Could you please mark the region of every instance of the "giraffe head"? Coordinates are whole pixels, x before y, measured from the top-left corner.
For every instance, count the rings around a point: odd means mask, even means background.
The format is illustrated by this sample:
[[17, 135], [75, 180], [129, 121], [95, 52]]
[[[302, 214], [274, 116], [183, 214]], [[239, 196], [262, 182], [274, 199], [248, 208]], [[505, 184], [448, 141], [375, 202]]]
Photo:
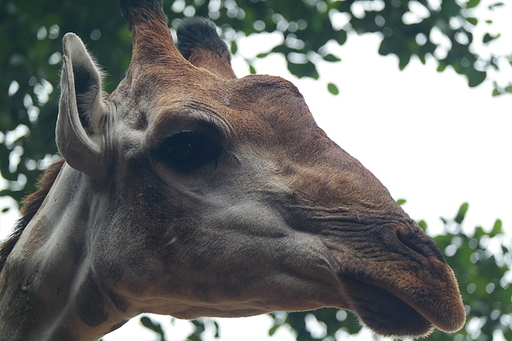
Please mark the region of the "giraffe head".
[[455, 277], [435, 244], [393, 200], [384, 186], [362, 165], [327, 137], [317, 125], [297, 88], [283, 78], [259, 75], [237, 78], [231, 68], [229, 52], [210, 22], [200, 19], [186, 20], [178, 30], [178, 50], [173, 41], [159, 0], [120, 0], [121, 7], [133, 40], [132, 62], [125, 78], [111, 95], [101, 92], [101, 74], [77, 36], [69, 34], [64, 37], [62, 92], [57, 129], [57, 145], [67, 164], [84, 176], [91, 199], [86, 212], [89, 238], [86, 247], [96, 277], [131, 311], [169, 314], [182, 318], [206, 316], [247, 316], [276, 311], [307, 310], [330, 306], [353, 310], [370, 329], [383, 335], [426, 335], [435, 327], [450, 332], [462, 327], [465, 315]]

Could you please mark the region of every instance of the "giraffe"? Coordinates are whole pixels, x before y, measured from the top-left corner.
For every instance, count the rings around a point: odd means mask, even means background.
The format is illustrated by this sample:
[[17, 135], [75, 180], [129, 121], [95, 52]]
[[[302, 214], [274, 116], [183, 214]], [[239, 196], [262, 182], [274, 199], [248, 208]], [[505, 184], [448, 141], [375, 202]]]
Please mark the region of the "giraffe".
[[39, 190], [26, 200], [24, 212], [12, 235], [2, 246], [0, 254], [0, 340], [96, 340], [144, 311], [192, 320], [202, 316], [235, 317], [256, 315], [276, 311], [297, 311], [336, 307], [353, 311], [365, 325], [379, 334], [416, 337], [428, 335], [434, 327], [450, 333], [461, 328], [466, 318], [455, 276], [435, 244], [392, 198], [386, 188], [363, 166], [326, 136], [316, 124], [298, 88], [282, 78], [258, 74], [237, 78], [230, 65], [230, 53], [211, 22], [197, 18], [184, 21], [177, 31], [178, 47], [173, 43], [161, 0], [119, 0], [133, 43], [132, 61], [126, 76], [111, 95], [101, 91], [102, 74], [79, 38], [71, 33], [64, 35], [60, 101], [55, 140], [63, 159], [50, 167], [42, 179]]

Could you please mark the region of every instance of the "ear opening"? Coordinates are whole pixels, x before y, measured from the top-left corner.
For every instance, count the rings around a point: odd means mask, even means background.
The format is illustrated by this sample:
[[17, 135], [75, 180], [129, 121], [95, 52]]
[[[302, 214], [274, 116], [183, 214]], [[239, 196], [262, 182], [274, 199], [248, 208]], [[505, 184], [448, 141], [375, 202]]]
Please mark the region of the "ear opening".
[[56, 129], [56, 141], [59, 151], [70, 166], [95, 178], [100, 178], [105, 173], [107, 165], [105, 146], [105, 123], [107, 115], [107, 109], [102, 102], [101, 93], [101, 73], [92, 60], [81, 40], [75, 34], [69, 33], [63, 37], [64, 54], [63, 59], [63, 68], [61, 78], [61, 86], [62, 90]]
[[73, 70], [75, 90], [78, 114], [81, 122], [88, 135], [97, 134], [101, 128], [101, 121], [102, 115], [97, 115], [102, 112], [101, 103], [101, 75], [98, 69], [93, 70], [97, 72], [91, 73], [91, 69], [77, 63], [73, 63]]
[[181, 54], [193, 65], [204, 68], [222, 78], [229, 79], [233, 79], [237, 78], [231, 66], [231, 55], [225, 42], [217, 35], [216, 27], [211, 21], [205, 18], [195, 17], [189, 18], [182, 21], [177, 30], [178, 42], [178, 48]]

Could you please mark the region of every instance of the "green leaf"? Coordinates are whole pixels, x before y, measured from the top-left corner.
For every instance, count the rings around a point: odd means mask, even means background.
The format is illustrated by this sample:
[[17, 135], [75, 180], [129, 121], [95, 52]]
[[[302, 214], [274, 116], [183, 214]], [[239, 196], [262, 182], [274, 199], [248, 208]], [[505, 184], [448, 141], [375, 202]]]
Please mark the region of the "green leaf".
[[473, 25], [477, 25], [478, 23], [478, 19], [474, 17], [467, 17], [465, 18], [466, 20], [467, 21]]
[[477, 226], [475, 229], [474, 236], [475, 238], [479, 239], [485, 235], [486, 235], [486, 234], [484, 230], [481, 226]]
[[491, 238], [503, 233], [502, 225], [503, 225], [501, 220], [499, 219], [498, 218], [495, 222], [495, 223], [492, 230], [489, 235]]
[[337, 32], [336, 31], [334, 39], [335, 38], [336, 42], [337, 41], [339, 45], [343, 45], [346, 42], [347, 38], [347, 33], [345, 30], [341, 30]]
[[337, 86], [333, 83], [328, 83], [327, 86], [329, 92], [334, 95], [338, 95], [339, 94], [339, 90]]
[[140, 319], [141, 324], [145, 327], [151, 330], [160, 335], [160, 340], [163, 341], [165, 340], [165, 335], [162, 328], [160, 324], [151, 320], [150, 318], [146, 316], [142, 316]]
[[399, 69], [402, 70], [407, 66], [410, 61], [411, 57], [412, 56], [408, 53], [406, 54], [402, 54], [398, 56], [399, 58]]
[[494, 88], [492, 92], [492, 96], [495, 97], [502, 95], [502, 93], [498, 88]]
[[509, 93], [512, 93], [512, 84], [510, 85], [509, 85], [505, 87], [505, 91]]
[[426, 222], [427, 221], [421, 220], [417, 222], [418, 224], [424, 231], [427, 230], [428, 226]]
[[255, 67], [253, 65], [249, 65], [249, 69], [251, 74], [255, 74], [257, 73]]
[[479, 5], [477, 4], [479, 4], [481, 0], [469, 0], [466, 4], [467, 8], [473, 8], [477, 6]]
[[257, 58], [261, 59], [266, 57], [272, 52], [264, 52], [266, 53], [261, 53], [256, 55], [256, 59]]
[[214, 338], [219, 339], [220, 337], [220, 327], [218, 323], [214, 320], [212, 321], [215, 328], [215, 333]]
[[463, 203], [460, 207], [458, 212], [455, 218], [454, 219], [455, 222], [459, 224], [462, 224], [469, 207], [469, 204], [467, 203]]
[[407, 201], [406, 199], [399, 199], [395, 202], [397, 202], [397, 204], [401, 206], [405, 204]]
[[303, 64], [299, 64], [288, 61], [288, 68], [290, 72], [300, 78], [305, 77], [309, 77], [314, 79], [318, 79], [319, 75], [315, 64], [308, 60], [307, 62]]
[[338, 57], [332, 54], [328, 54], [322, 58], [325, 59], [323, 60], [330, 62], [338, 62], [342, 60]]
[[268, 331], [268, 334], [269, 336], [273, 336], [279, 327], [281, 327], [281, 325], [276, 325], [272, 326]]
[[469, 87], [474, 87], [480, 84], [486, 79], [487, 75], [487, 73], [482, 71], [473, 70], [472, 69], [470, 73], [469, 71], [467, 75], [468, 79], [468, 83]]
[[238, 46], [236, 42], [237, 41], [232, 41], [231, 44], [231, 49], [230, 47], [231, 52], [233, 55], [236, 54], [237, 50], [238, 50]]
[[489, 5], [488, 9], [489, 8], [491, 10], [493, 10], [499, 7], [505, 6], [504, 5], [504, 3], [502, 2], [499, 2]]
[[501, 36], [501, 34], [496, 34], [498, 35], [493, 36], [488, 33], [486, 33], [483, 38], [483, 43], [487, 44]]
[[393, 52], [393, 43], [391, 40], [391, 39], [385, 37], [381, 42], [378, 52], [380, 55], [385, 56]]

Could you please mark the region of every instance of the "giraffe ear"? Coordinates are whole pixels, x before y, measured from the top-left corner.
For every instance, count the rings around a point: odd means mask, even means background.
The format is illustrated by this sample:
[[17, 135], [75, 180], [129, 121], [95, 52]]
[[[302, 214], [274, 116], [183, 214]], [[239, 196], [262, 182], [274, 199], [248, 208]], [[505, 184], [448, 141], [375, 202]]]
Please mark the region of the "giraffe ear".
[[94, 178], [101, 178], [106, 172], [107, 162], [105, 154], [105, 123], [107, 115], [107, 106], [102, 102], [101, 73], [92, 60], [81, 40], [75, 34], [69, 33], [63, 37], [63, 68], [61, 76], [61, 95], [56, 130], [56, 141], [59, 151], [67, 163], [72, 167]]

